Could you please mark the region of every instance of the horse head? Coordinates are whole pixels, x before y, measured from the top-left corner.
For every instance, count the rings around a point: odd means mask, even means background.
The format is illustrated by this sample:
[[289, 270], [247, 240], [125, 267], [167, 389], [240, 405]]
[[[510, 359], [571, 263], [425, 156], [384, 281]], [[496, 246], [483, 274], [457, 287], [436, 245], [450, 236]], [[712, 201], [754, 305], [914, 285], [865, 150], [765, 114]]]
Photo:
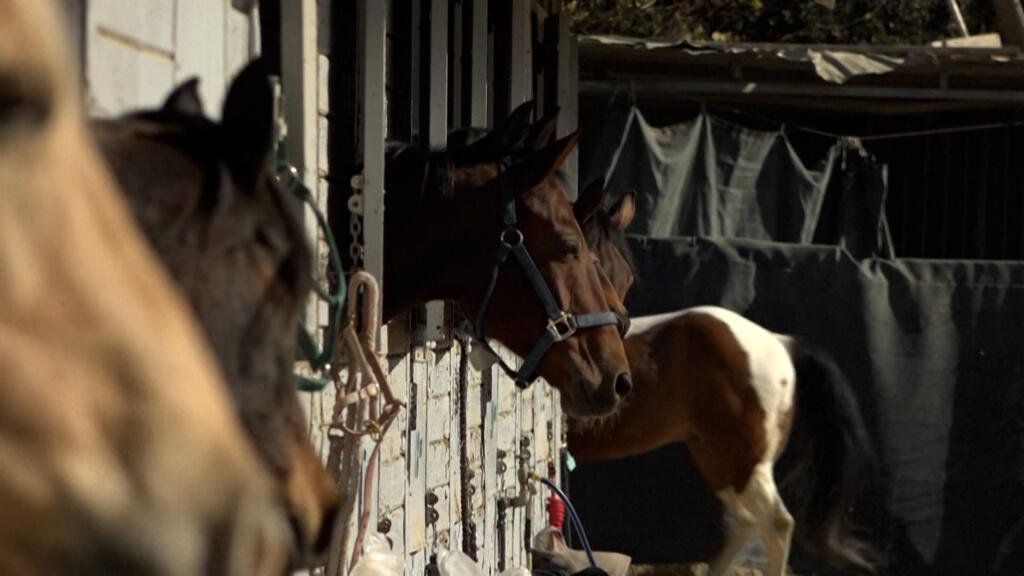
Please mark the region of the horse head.
[[620, 298], [624, 299], [635, 281], [636, 273], [635, 265], [631, 250], [625, 237], [625, 231], [635, 216], [635, 192], [631, 191], [618, 198], [609, 209], [604, 208], [605, 189], [603, 180], [597, 180], [588, 185], [573, 206], [574, 213], [581, 226], [587, 242], [596, 257], [599, 267], [609, 280]]
[[281, 574], [287, 561], [287, 525], [267, 475], [246, 439], [213, 358], [185, 302], [136, 227], [87, 130], [72, 62], [61, 43], [65, 28], [58, 23], [57, 2], [33, 0], [0, 0], [0, 393], [0, 452], [5, 465], [0, 468], [0, 574]]
[[522, 144], [531, 131], [527, 129], [519, 142], [511, 141], [518, 153], [498, 159], [494, 154], [509, 143], [482, 146], [472, 143], [437, 152], [405, 147], [390, 157], [387, 165], [385, 225], [385, 317], [389, 317], [410, 305], [435, 298], [454, 299], [473, 324], [478, 338], [492, 337], [525, 359], [523, 369], [513, 373], [518, 382], [527, 382], [539, 374], [560, 391], [566, 413], [589, 417], [611, 414], [632, 386], [619, 331], [626, 313], [621, 302], [597, 268], [575, 218], [566, 192], [556, 173], [577, 142], [575, 134], [538, 148]]
[[311, 257], [302, 226], [299, 201], [277, 187], [267, 167], [272, 135], [272, 93], [262, 64], [255, 60], [238, 75], [227, 92], [220, 124], [204, 117], [195, 79], [179, 86], [160, 109], [136, 113], [117, 120], [96, 122], [94, 132], [141, 226], [192, 305], [225, 374], [239, 414], [258, 452], [278, 480], [295, 533], [298, 563], [308, 563], [325, 552], [341, 500], [308, 437], [293, 374], [298, 321], [310, 288]]

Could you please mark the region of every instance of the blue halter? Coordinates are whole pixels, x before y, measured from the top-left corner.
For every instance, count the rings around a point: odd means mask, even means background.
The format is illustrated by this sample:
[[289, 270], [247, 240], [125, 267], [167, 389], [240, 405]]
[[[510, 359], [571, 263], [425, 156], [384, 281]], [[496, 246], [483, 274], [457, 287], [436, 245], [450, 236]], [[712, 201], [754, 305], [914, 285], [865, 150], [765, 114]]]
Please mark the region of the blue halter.
[[[499, 161], [499, 180], [504, 228], [499, 237], [499, 245], [496, 251], [488, 284], [484, 294], [474, 328], [474, 337], [494, 355], [502, 369], [513, 379], [518, 387], [526, 389], [536, 378], [535, 371], [541, 359], [553, 344], [567, 339], [580, 329], [608, 325], [622, 326], [619, 315], [612, 311], [573, 315], [561, 309], [525, 246], [522, 230], [518, 229], [514, 194], [510, 175], [511, 159], [505, 158]], [[514, 255], [532, 287], [548, 317], [547, 325], [525, 358], [521, 369], [517, 372], [503, 360], [489, 344], [484, 332], [484, 321], [487, 309], [496, 286], [501, 268], [510, 254]]]

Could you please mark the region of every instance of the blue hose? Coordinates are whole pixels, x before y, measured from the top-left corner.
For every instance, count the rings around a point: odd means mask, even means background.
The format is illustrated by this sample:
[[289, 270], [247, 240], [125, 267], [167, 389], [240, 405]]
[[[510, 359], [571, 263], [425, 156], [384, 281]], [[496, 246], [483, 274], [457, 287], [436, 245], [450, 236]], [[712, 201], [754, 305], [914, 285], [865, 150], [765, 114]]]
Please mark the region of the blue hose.
[[560, 498], [565, 505], [575, 528], [579, 534], [580, 540], [592, 568], [598, 568], [595, 559], [584, 529], [577, 513], [571, 502], [561, 489], [547, 478], [541, 477], [539, 479]]

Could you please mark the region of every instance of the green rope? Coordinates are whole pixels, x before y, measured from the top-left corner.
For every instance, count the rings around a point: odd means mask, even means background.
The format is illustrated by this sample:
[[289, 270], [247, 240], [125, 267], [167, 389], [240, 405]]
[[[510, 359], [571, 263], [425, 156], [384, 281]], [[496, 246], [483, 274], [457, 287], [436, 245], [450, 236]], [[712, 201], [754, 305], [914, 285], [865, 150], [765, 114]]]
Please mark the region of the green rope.
[[[319, 371], [327, 365], [330, 360], [335, 343], [339, 335], [347, 288], [344, 272], [335, 239], [326, 217], [319, 208], [311, 191], [300, 178], [296, 169], [287, 163], [281, 143], [282, 135], [279, 131], [282, 125], [275, 121], [274, 133], [269, 161], [272, 172], [277, 175], [280, 184], [311, 208], [328, 244], [329, 252], [329, 265], [337, 277], [337, 288], [333, 293], [329, 293], [314, 282], [313, 288], [317, 298], [328, 303], [330, 319], [323, 349], [317, 349], [315, 340], [302, 320], [299, 324], [298, 349], [314, 371]], [[296, 374], [298, 387], [300, 391], [313, 392], [320, 391], [330, 383], [326, 379]], [[282, 99], [280, 95], [281, 89], [280, 79], [275, 75], [271, 75], [268, 79], [277, 98], [275, 100], [275, 116], [279, 117]]]
[[[312, 370], [320, 370], [326, 366], [330, 359], [339, 334], [347, 291], [343, 270], [336, 242], [326, 217], [319, 208], [309, 188], [297, 177], [294, 167], [288, 166], [281, 175], [287, 178], [287, 189], [311, 208], [328, 244], [329, 254], [329, 265], [338, 277], [337, 287], [332, 294], [314, 283], [314, 292], [319, 299], [326, 302], [330, 309], [330, 318], [323, 348], [318, 350], [314, 339], [304, 323], [300, 323], [298, 346], [303, 356], [309, 363]], [[327, 380], [299, 375], [299, 389], [305, 391], [318, 391], [328, 384]]]

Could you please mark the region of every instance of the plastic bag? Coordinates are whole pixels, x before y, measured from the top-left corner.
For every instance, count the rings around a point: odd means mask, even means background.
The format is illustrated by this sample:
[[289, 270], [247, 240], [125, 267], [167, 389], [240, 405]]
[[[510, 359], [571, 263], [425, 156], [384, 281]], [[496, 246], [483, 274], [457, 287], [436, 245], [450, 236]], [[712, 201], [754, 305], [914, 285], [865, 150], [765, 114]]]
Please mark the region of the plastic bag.
[[404, 567], [402, 560], [392, 550], [386, 537], [378, 533], [372, 533], [367, 536], [366, 542], [363, 547], [363, 554], [348, 576], [402, 576]]
[[455, 550], [442, 550], [438, 556], [438, 566], [441, 576], [483, 576], [482, 571], [472, 558], [462, 552]]

